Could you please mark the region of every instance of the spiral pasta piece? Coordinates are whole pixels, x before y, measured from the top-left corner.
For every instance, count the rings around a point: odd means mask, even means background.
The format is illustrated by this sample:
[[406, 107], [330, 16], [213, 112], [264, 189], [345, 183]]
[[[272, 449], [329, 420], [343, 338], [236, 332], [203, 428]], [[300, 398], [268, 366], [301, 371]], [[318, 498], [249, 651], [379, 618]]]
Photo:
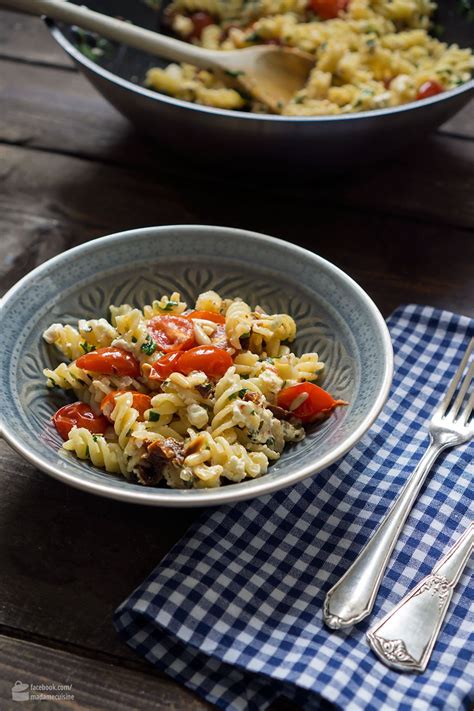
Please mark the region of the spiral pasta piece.
[[42, 371], [47, 379], [47, 387], [58, 387], [67, 390], [72, 390], [76, 393], [82, 395], [82, 399], [86, 398], [85, 402], [89, 402], [89, 388], [92, 382], [92, 376], [88, 373], [77, 366], [75, 362], [67, 364], [62, 362], [53, 370], [46, 368]]
[[251, 309], [244, 301], [237, 299], [231, 303], [227, 309], [225, 317], [225, 326], [228, 339], [232, 346], [237, 349], [241, 348], [240, 338], [250, 337], [252, 322]]
[[221, 313], [222, 305], [222, 299], [218, 293], [212, 290], [210, 290], [200, 294], [197, 299], [195, 305], [196, 310], [202, 311], [206, 311], [214, 313]]
[[[81, 318], [78, 322], [78, 330], [84, 341], [90, 346], [97, 348], [107, 347], [110, 346], [118, 334], [116, 329], [104, 318], [94, 319], [86, 320]], [[83, 352], [87, 350], [81, 345]]]
[[[244, 446], [238, 443], [231, 443], [223, 436], [214, 437], [208, 432], [203, 432], [191, 437], [186, 449], [193, 451], [185, 457], [184, 466], [191, 470], [197, 479], [207, 482], [209, 478], [216, 479], [221, 476], [235, 482], [242, 481], [245, 477], [255, 478], [266, 472], [268, 467], [268, 460], [263, 452], [248, 452]], [[217, 480], [212, 484], [217, 486]]]
[[150, 338], [146, 326], [146, 322], [140, 309], [132, 309], [123, 314], [117, 314], [115, 317], [117, 336], [116, 340], [114, 340], [113, 345], [118, 346], [135, 353], [135, 355], [140, 355], [142, 345]]
[[213, 418], [211, 422], [211, 431], [214, 437], [230, 432], [236, 427], [258, 428], [261, 421], [259, 410], [254, 401], [247, 401], [242, 399], [247, 391], [255, 393], [257, 399], [263, 402], [263, 397], [257, 386], [252, 382], [240, 379], [233, 365], [218, 382], [215, 389], [215, 401], [213, 411]]
[[144, 315], [147, 320], [160, 315], [181, 315], [187, 308], [187, 303], [181, 300], [180, 292], [173, 292], [170, 296], [164, 295], [158, 300], [154, 300], [151, 305], [145, 305], [143, 310]]
[[[138, 411], [133, 406], [133, 396], [131, 392], [127, 392], [114, 396], [115, 406], [111, 413], [110, 417], [113, 422], [115, 432], [118, 438], [119, 445], [126, 453], [129, 444], [131, 436], [135, 425], [138, 419], [139, 415]], [[134, 451], [132, 446], [130, 453]]]
[[102, 435], [94, 435], [84, 428], [73, 427], [69, 432], [68, 439], [62, 446], [65, 450], [74, 452], [79, 459], [87, 459], [91, 461], [94, 466], [102, 468], [111, 473], [120, 473], [126, 476], [128, 475], [127, 464], [127, 460], [118, 443], [109, 443]]
[[299, 357], [292, 353], [288, 353], [273, 360], [274, 366], [280, 378], [288, 385], [304, 381], [311, 381], [316, 380], [319, 374], [324, 368], [324, 363], [321, 362], [317, 353], [305, 353]]
[[43, 338], [47, 343], [54, 344], [59, 351], [69, 360], [75, 360], [87, 351], [81, 345], [84, 341], [84, 337], [80, 334], [78, 330], [69, 324], [64, 325], [56, 323], [48, 327], [43, 334]]

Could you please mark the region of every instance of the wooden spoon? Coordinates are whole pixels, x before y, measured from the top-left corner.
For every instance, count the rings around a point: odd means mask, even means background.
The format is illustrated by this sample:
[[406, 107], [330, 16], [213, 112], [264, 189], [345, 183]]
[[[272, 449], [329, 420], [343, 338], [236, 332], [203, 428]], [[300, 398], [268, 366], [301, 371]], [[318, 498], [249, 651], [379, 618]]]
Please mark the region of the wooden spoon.
[[312, 57], [296, 49], [267, 45], [244, 48], [239, 50], [223, 51], [206, 49], [157, 33], [62, 0], [0, 0], [0, 5], [15, 10], [37, 15], [45, 15], [56, 20], [77, 25], [88, 30], [96, 32], [107, 38], [173, 61], [189, 63], [198, 67], [215, 71], [228, 83], [232, 80], [259, 101], [264, 103], [273, 113], [280, 113], [285, 104], [304, 86], [314, 62]]

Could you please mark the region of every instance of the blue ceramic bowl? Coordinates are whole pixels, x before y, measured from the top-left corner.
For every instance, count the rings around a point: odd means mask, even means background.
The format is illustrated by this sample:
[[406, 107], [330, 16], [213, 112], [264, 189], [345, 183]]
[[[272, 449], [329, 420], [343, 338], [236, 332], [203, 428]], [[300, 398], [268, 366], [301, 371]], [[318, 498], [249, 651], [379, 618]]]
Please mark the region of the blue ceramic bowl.
[[[375, 420], [385, 401], [391, 382], [393, 365], [391, 341], [384, 320], [367, 294], [349, 277], [327, 261], [306, 250], [271, 237], [231, 228], [186, 225], [132, 230], [98, 239], [58, 255], [28, 274], [5, 295], [2, 306], [0, 364], [2, 388], [2, 427], [5, 438], [22, 456], [53, 477], [92, 493], [137, 503], [167, 506], [204, 506], [250, 498], [288, 486], [327, 467], [354, 446]], [[274, 312], [289, 312], [297, 321], [296, 353], [316, 350], [327, 365], [322, 385], [350, 403], [308, 434], [305, 440], [289, 447], [264, 477], [211, 490], [176, 490], [144, 487], [98, 469], [59, 449], [62, 442], [51, 424], [51, 414], [68, 399], [66, 393], [46, 389], [42, 369], [60, 362], [54, 348], [45, 343], [40, 334], [52, 322], [75, 322], [78, 318], [107, 317], [109, 304], [131, 303], [138, 306], [151, 302], [157, 296], [177, 290], [190, 304], [200, 292], [212, 288], [226, 297], [239, 296]]]

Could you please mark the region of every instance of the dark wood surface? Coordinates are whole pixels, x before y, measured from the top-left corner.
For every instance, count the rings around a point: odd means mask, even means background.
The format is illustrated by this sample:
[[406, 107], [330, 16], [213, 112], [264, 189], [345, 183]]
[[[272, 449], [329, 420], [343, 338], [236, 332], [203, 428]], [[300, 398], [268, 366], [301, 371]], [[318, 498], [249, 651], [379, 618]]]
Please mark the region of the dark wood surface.
[[[188, 170], [181, 161], [163, 160], [156, 148], [148, 143], [87, 84], [52, 40], [40, 20], [0, 11], [0, 273], [3, 292], [34, 266], [69, 247], [104, 234], [138, 226], [175, 223], [204, 223], [230, 225], [270, 233], [314, 250], [347, 271], [369, 292], [386, 316], [399, 304], [417, 301], [474, 316], [474, 113], [472, 104], [421, 145], [378, 167], [362, 167], [356, 173], [335, 179], [319, 175], [301, 187], [288, 175], [280, 186], [262, 184], [251, 177], [239, 181]], [[73, 684], [74, 701], [54, 702], [54, 708], [95, 709], [207, 709], [208, 705], [144, 663], [117, 639], [110, 621], [114, 609], [149, 572], [187, 528], [195, 515], [190, 511], [153, 510], [97, 498], [69, 488], [39, 472], [0, 441], [1, 494], [0, 505], [0, 708], [17, 708], [10, 698], [13, 682]]]

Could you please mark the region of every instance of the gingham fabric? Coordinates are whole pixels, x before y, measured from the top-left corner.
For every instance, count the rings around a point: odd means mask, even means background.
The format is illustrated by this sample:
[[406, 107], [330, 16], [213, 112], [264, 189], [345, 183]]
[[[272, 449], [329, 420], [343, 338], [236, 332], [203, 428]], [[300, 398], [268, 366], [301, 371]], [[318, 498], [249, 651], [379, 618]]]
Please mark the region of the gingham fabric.
[[427, 421], [457, 368], [474, 329], [473, 320], [429, 307], [408, 306], [398, 309], [388, 320], [395, 353], [395, 376], [389, 399], [376, 423], [351, 452], [333, 466], [295, 486], [258, 499], [205, 511], [184, 537], [116, 612], [115, 626], [125, 641], [147, 660], [222, 709], [263, 711], [279, 697], [287, 697], [296, 706], [313, 711], [335, 707], [347, 711], [415, 711], [467, 709], [474, 700], [474, 586], [468, 587], [472, 567], [466, 569], [457, 588], [427, 670], [421, 674], [398, 673], [385, 667], [367, 647], [365, 631], [429, 572], [473, 515], [474, 474], [472, 442], [446, 452], [438, 459], [406, 525], [384, 576], [372, 617], [348, 631], [330, 631], [323, 625], [321, 611], [325, 594], [350, 565], [380, 521], [427, 446]]

